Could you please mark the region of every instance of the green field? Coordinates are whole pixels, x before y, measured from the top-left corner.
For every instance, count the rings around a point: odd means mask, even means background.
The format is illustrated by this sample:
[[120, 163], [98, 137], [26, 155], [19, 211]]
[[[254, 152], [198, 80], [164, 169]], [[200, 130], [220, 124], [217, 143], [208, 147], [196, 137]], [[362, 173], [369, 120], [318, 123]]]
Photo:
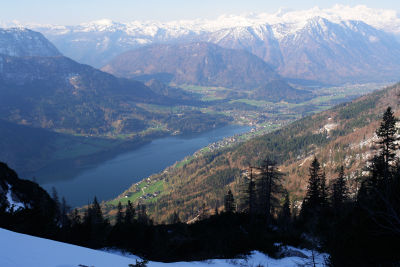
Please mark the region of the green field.
[[[199, 155], [204, 154], [211, 153], [216, 150], [234, 145], [275, 130], [305, 116], [325, 110], [340, 103], [346, 102], [373, 91], [382, 87], [382, 85], [370, 84], [368, 85], [350, 85], [339, 87], [330, 87], [313, 89], [313, 98], [302, 103], [272, 102], [262, 100], [250, 99], [244, 97], [236, 98], [232, 98], [228, 93], [234, 91], [227, 88], [192, 86], [187, 85], [180, 88], [189, 92], [196, 93], [200, 99], [208, 101], [207, 104], [200, 107], [190, 107], [191, 109], [214, 115], [221, 114], [232, 118], [231, 124], [237, 124], [248, 125], [252, 127], [252, 131], [239, 136], [232, 142], [221, 141], [216, 144], [202, 148], [193, 155], [187, 157], [174, 165], [174, 169], [181, 168], [189, 164]], [[153, 181], [144, 179], [117, 198], [111, 201], [106, 202], [105, 205], [111, 208], [116, 206], [120, 202], [125, 205], [129, 200], [132, 202], [140, 202], [147, 203], [156, 201], [163, 192], [166, 185], [163, 180]], [[167, 108], [156, 105], [147, 105], [142, 107], [153, 112], [177, 113], [182, 112], [183, 107]], [[162, 131], [166, 129], [162, 125], [151, 129]], [[150, 195], [160, 191], [158, 195]], [[245, 105], [241, 110], [241, 105]]]
[[135, 186], [136, 191], [132, 192], [126, 192], [120, 197], [109, 202], [106, 203], [113, 206], [116, 206], [120, 201], [122, 205], [126, 205], [130, 200], [133, 203], [139, 200], [143, 202], [151, 202], [156, 201], [159, 196], [159, 194], [156, 196], [152, 196], [145, 198], [143, 197], [149, 194], [155, 194], [158, 192], [162, 192], [164, 188], [164, 183], [166, 183], [162, 180], [157, 181], [153, 182], [148, 182], [147, 180], [143, 180]]

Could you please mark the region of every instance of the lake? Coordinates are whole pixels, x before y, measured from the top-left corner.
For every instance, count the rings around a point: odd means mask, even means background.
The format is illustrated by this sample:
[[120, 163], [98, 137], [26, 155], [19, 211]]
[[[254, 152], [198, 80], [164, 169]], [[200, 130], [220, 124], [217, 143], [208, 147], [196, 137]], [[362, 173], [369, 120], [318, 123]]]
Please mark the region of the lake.
[[63, 180], [41, 184], [47, 191], [51, 192], [52, 187], [56, 188], [60, 197], [64, 195], [69, 205], [75, 207], [91, 203], [95, 195], [100, 200], [109, 200], [117, 196], [127, 189], [133, 184], [151, 175], [160, 171], [211, 143], [221, 140], [224, 138], [249, 131], [251, 127], [234, 125], [229, 125], [223, 127], [199, 134], [195, 134], [180, 136], [174, 136], [157, 139], [136, 149], [127, 152], [125, 151], [118, 155], [94, 167], [89, 166], [83, 171], [67, 180]]

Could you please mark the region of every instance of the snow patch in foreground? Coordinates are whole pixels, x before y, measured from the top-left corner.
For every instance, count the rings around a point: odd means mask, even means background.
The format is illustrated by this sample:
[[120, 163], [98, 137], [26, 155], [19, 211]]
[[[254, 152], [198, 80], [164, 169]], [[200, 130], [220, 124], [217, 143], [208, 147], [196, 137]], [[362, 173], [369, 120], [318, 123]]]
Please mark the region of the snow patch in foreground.
[[[0, 267], [76, 267], [83, 265], [94, 267], [127, 267], [131, 264], [134, 264], [139, 257], [128, 254], [123, 254], [117, 251], [110, 250], [106, 251], [100, 251], [77, 246], [50, 240], [17, 233], [0, 228]], [[149, 262], [148, 267], [161, 267], [176, 266], [180, 267], [193, 266], [198, 267], [227, 266], [256, 266], [259, 264], [263, 266], [288, 267], [300, 264], [310, 263], [309, 259], [297, 256], [288, 257], [281, 259], [273, 259], [259, 252], [255, 251], [246, 259], [241, 259], [223, 260], [221, 259], [198, 262], [179, 262], [171, 263]], [[313, 255], [311, 251], [302, 249], [302, 250], [291, 247], [287, 247], [291, 250], [295, 250], [309, 258]], [[315, 255], [318, 266], [323, 266], [324, 258], [324, 253]]]

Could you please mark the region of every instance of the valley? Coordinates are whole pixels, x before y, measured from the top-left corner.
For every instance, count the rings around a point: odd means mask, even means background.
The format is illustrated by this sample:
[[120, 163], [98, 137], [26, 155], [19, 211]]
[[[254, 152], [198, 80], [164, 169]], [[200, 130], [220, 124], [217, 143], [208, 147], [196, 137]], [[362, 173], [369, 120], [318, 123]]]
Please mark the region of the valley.
[[[240, 126], [227, 126], [197, 134], [175, 132], [175, 136], [169, 137], [167, 132], [160, 126], [140, 132], [141, 138], [120, 135], [118, 139], [103, 139], [103, 144], [91, 145], [95, 138], [87, 138], [88, 146], [69, 147], [67, 151], [56, 151], [55, 156], [58, 160], [53, 160], [44, 167], [34, 172], [29, 173], [28, 177], [33, 177], [49, 191], [53, 187], [74, 206], [84, 205], [95, 196], [103, 202], [113, 198], [133, 184], [138, 183], [142, 186], [147, 183], [146, 177], [159, 172], [178, 161], [177, 166], [184, 165], [196, 158], [208, 153], [217, 153], [221, 150], [231, 147], [280, 128], [304, 116], [311, 115], [327, 109], [336, 104], [348, 101], [379, 88], [377, 84], [367, 84], [365, 85], [349, 85], [341, 87], [319, 88], [314, 92], [316, 97], [303, 103], [295, 103], [259, 101], [248, 99], [235, 99], [231, 97], [220, 98], [216, 100], [205, 100], [216, 94], [224, 93], [232, 90], [224, 88], [189, 86], [181, 87], [185, 91], [195, 95], [206, 104], [199, 107], [191, 107], [191, 110], [208, 114], [218, 114], [231, 118], [231, 124]], [[181, 114], [185, 112], [185, 107], [175, 106], [169, 107], [152, 104], [141, 104], [140, 107], [152, 113], [166, 113]], [[136, 201], [141, 197], [148, 195], [147, 200], [155, 199], [147, 194], [156, 192], [163, 193], [163, 187], [158, 182], [155, 191], [151, 183], [148, 190], [129, 195], [123, 200], [124, 204], [127, 200]], [[159, 133], [150, 138], [146, 134], [154, 131]], [[241, 105], [237, 106], [233, 103], [243, 103], [245, 107]], [[96, 150], [92, 151], [93, 146], [97, 146]], [[298, 112], [303, 109], [303, 113]]]
[[[0, 261], [8, 265], [52, 265], [63, 262], [69, 266], [93, 267], [114, 260], [116, 264], [133, 267], [211, 264], [233, 266], [274, 265], [281, 266], [399, 266], [400, 258], [396, 244], [400, 244], [400, 75], [400, 4], [382, 2], [373, 9], [358, 0], [359, 5], [312, 6], [304, 1], [289, 4], [295, 8], [281, 8], [274, 13], [269, 13], [276, 2], [191, 1], [183, 5], [173, 2], [157, 1], [157, 5], [120, 0], [91, 3], [84, 1], [48, 4], [38, 0], [34, 4], [27, 0], [21, 5], [10, 1], [2, 5], [0, 25], [0, 234], [7, 239], [1, 241]], [[45, 257], [49, 245], [57, 245], [57, 253], [77, 252], [80, 256], [75, 259]], [[39, 243], [38, 247], [18, 259], [18, 249]], [[136, 263], [127, 258], [111, 257], [103, 251], [133, 255]], [[230, 8], [238, 8], [240, 14], [233, 14]], [[96, 255], [106, 261], [101, 262], [91, 257]], [[76, 246], [100, 250], [96, 252]], [[104, 15], [113, 19], [99, 19]]]
[[92, 200], [96, 196], [100, 201], [112, 199], [133, 184], [139, 182], [154, 173], [157, 173], [187, 156], [207, 145], [218, 141], [224, 138], [249, 131], [249, 127], [231, 125], [201, 133], [197, 133], [175, 136], [164, 137], [155, 139], [136, 147], [114, 149], [113, 153], [107, 157], [95, 159], [91, 156], [92, 160], [88, 162], [83, 162], [79, 165], [68, 164], [68, 160], [59, 161], [33, 174], [41, 185], [50, 192], [54, 186], [60, 195], [66, 198], [71, 206], [76, 207], [85, 205]]
[[[395, 95], [397, 87], [377, 91], [360, 99], [355, 99], [360, 96], [376, 90], [382, 85], [375, 84], [361, 85], [341, 87], [319, 88], [321, 95], [308, 102], [296, 104], [284, 103], [271, 103], [260, 101], [263, 105], [253, 106], [258, 111], [253, 113], [240, 111], [238, 117], [253, 127], [253, 131], [223, 142], [209, 145], [159, 173], [150, 176], [140, 182], [136, 183], [114, 200], [102, 204], [111, 217], [115, 214], [115, 208], [119, 201], [124, 204], [129, 200], [135, 203], [147, 203], [150, 212], [155, 220], [166, 220], [173, 209], [179, 209], [181, 218], [188, 219], [195, 217], [198, 211], [192, 208], [205, 203], [209, 212], [223, 203], [222, 197], [224, 191], [221, 187], [238, 190], [241, 171], [251, 162], [255, 164], [267, 156], [273, 157], [280, 165], [281, 170], [285, 172], [285, 187], [290, 190], [294, 203], [303, 197], [305, 181], [300, 178], [305, 175], [307, 166], [304, 162], [310, 160], [309, 155], [318, 153], [314, 146], [322, 148], [331, 149], [336, 140], [346, 140], [346, 136], [359, 127], [377, 120], [378, 116], [373, 117], [361, 122], [357, 114], [366, 112], [375, 113], [374, 105], [368, 104], [364, 107], [361, 103], [368, 103], [373, 99], [379, 103], [388, 101], [392, 102], [396, 100], [381, 96], [385, 94]], [[335, 175], [337, 165], [343, 163], [341, 156], [346, 155], [346, 145], [336, 144], [342, 148], [336, 151], [326, 168], [328, 177]], [[350, 120], [334, 121], [329, 120], [339, 109], [342, 114], [354, 108], [354, 118], [344, 117]], [[271, 106], [280, 111], [274, 113], [270, 120], [264, 118], [261, 124], [254, 115], [270, 111]], [[353, 171], [364, 162], [359, 156], [358, 160], [352, 160], [346, 168]], [[299, 107], [307, 108], [307, 112], [302, 119], [295, 109]], [[203, 92], [207, 95], [223, 89], [218, 88], [209, 88]], [[328, 161], [325, 157], [333, 153], [322, 150], [319, 155], [323, 157], [324, 163]], [[296, 131], [297, 127], [301, 129], [297, 138]], [[331, 131], [331, 135], [326, 138], [326, 131]], [[190, 183], [196, 183], [197, 187], [192, 187]], [[246, 151], [250, 151], [258, 156], [251, 155]], [[329, 125], [335, 125], [332, 132]], [[357, 130], [353, 135], [360, 136]], [[355, 178], [357, 175], [348, 173]], [[180, 203], [177, 208], [174, 203]], [[352, 183], [356, 187], [356, 180]], [[325, 131], [324, 124], [328, 125]], [[288, 141], [281, 142], [282, 138]], [[349, 104], [344, 103], [355, 100]], [[364, 146], [361, 150], [368, 149]]]

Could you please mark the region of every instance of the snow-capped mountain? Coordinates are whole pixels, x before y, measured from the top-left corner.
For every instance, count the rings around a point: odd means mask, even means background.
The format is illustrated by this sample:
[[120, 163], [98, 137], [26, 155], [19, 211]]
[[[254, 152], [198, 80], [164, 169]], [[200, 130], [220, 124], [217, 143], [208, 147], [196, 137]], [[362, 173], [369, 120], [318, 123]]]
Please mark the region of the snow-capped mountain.
[[[307, 10], [293, 11], [282, 9], [275, 13], [265, 13], [238, 15], [225, 15], [213, 20], [174, 21], [163, 23], [155, 21], [135, 21], [124, 23], [107, 20], [102, 20], [71, 26], [39, 25], [35, 24], [25, 25], [41, 32], [57, 46], [62, 53], [78, 61], [101, 68], [113, 58], [123, 52], [150, 44], [165, 43], [211, 42], [226, 48], [243, 49], [255, 54], [277, 69], [282, 76], [298, 79], [311, 79], [331, 83], [338, 83], [351, 81], [390, 80], [397, 80], [400, 68], [399, 55], [400, 17], [395, 10], [373, 9], [361, 5], [353, 7], [341, 5], [336, 5], [331, 8], [321, 9], [317, 7]], [[15, 22], [11, 25], [20, 25]]]
[[61, 55], [57, 48], [44, 37], [41, 33], [32, 31], [27, 29], [19, 28], [12, 28], [8, 29], [0, 29], [0, 54], [4, 54], [10, 56], [16, 56], [20, 57], [25, 56], [59, 56]]
[[222, 29], [217, 31], [204, 34], [200, 39], [209, 42], [217, 44], [225, 48], [238, 49], [245, 50], [254, 54], [275, 67], [282, 65], [283, 61], [278, 41], [274, 35], [273, 28], [267, 24], [259, 24], [261, 25], [249, 26], [240, 26]]
[[367, 82], [372, 81], [378, 77], [383, 80], [398, 79], [400, 74], [400, 45], [393, 36], [372, 27], [361, 21], [343, 21], [339, 23], [335, 23], [320, 17], [309, 19], [302, 29], [293, 33], [287, 35], [280, 40], [280, 49], [282, 54], [283, 62], [279, 67], [278, 71], [282, 76], [300, 79], [314, 80], [335, 83], [350, 82], [355, 80], [359, 82]]

